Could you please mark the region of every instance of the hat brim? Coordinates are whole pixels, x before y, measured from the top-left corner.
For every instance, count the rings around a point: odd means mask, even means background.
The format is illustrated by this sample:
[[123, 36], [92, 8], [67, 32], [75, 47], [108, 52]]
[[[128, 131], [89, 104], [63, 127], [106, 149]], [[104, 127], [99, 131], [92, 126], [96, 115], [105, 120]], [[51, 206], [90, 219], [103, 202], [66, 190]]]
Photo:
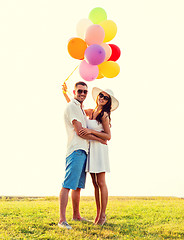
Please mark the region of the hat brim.
[[111, 107], [111, 111], [113, 111], [117, 109], [119, 105], [119, 101], [112, 95], [110, 93], [106, 92], [107, 91], [96, 87], [93, 87], [92, 92], [92, 96], [95, 102], [97, 98], [97, 96], [98, 96], [100, 92], [105, 92], [111, 97], [112, 103]]

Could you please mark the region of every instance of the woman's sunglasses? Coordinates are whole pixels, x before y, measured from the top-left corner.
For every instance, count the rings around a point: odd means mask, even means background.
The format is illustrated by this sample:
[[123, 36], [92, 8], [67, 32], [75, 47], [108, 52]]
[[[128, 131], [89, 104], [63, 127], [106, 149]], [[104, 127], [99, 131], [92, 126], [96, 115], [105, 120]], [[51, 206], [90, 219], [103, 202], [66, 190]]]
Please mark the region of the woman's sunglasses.
[[81, 93], [87, 94], [88, 92], [88, 90], [86, 90], [78, 89], [77, 92], [79, 94], [83, 94]]
[[99, 93], [99, 97], [102, 98], [104, 98], [104, 100], [109, 100], [109, 97], [108, 96], [104, 96], [104, 94], [103, 93]]

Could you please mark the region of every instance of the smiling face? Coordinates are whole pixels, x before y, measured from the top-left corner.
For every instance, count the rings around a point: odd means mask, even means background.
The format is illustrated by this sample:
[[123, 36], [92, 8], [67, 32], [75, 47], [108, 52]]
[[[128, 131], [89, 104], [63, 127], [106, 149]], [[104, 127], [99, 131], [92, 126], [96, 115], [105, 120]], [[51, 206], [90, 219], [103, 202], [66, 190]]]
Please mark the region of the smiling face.
[[100, 92], [98, 96], [97, 102], [99, 106], [104, 106], [108, 101], [110, 97], [106, 92]]
[[77, 85], [75, 88], [74, 92], [73, 90], [74, 96], [74, 98], [80, 102], [81, 103], [85, 100], [88, 92], [88, 87], [86, 86], [81, 85]]

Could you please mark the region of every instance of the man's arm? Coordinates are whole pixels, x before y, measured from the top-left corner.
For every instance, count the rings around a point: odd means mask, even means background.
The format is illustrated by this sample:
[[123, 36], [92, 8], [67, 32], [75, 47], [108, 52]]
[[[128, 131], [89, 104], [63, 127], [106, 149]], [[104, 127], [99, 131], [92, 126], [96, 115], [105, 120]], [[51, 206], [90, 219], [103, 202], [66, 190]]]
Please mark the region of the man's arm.
[[71, 101], [67, 93], [67, 86], [65, 82], [62, 86], [63, 94], [68, 104], [70, 101]]
[[85, 136], [80, 136], [79, 133], [82, 128], [82, 126], [81, 122], [77, 121], [78, 120], [74, 120], [72, 121], [75, 131], [79, 137], [80, 137], [87, 140], [93, 140], [98, 141], [103, 144], [107, 144], [107, 141], [104, 140], [92, 134], [84, 135]]

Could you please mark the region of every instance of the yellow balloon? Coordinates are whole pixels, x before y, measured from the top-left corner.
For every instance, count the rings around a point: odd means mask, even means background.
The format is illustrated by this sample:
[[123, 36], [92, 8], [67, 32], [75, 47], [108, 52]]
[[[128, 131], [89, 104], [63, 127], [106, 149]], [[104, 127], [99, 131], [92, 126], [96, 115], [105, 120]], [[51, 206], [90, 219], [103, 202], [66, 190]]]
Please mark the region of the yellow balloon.
[[105, 32], [105, 37], [103, 42], [108, 42], [112, 40], [115, 36], [117, 32], [117, 25], [111, 20], [106, 20], [98, 24], [102, 26]]
[[118, 65], [119, 64], [113, 61], [108, 61], [106, 62], [101, 63], [103, 64], [98, 65], [99, 69], [99, 70], [103, 76], [108, 77], [106, 78], [111, 78], [115, 77], [119, 74], [120, 70], [120, 66]]

